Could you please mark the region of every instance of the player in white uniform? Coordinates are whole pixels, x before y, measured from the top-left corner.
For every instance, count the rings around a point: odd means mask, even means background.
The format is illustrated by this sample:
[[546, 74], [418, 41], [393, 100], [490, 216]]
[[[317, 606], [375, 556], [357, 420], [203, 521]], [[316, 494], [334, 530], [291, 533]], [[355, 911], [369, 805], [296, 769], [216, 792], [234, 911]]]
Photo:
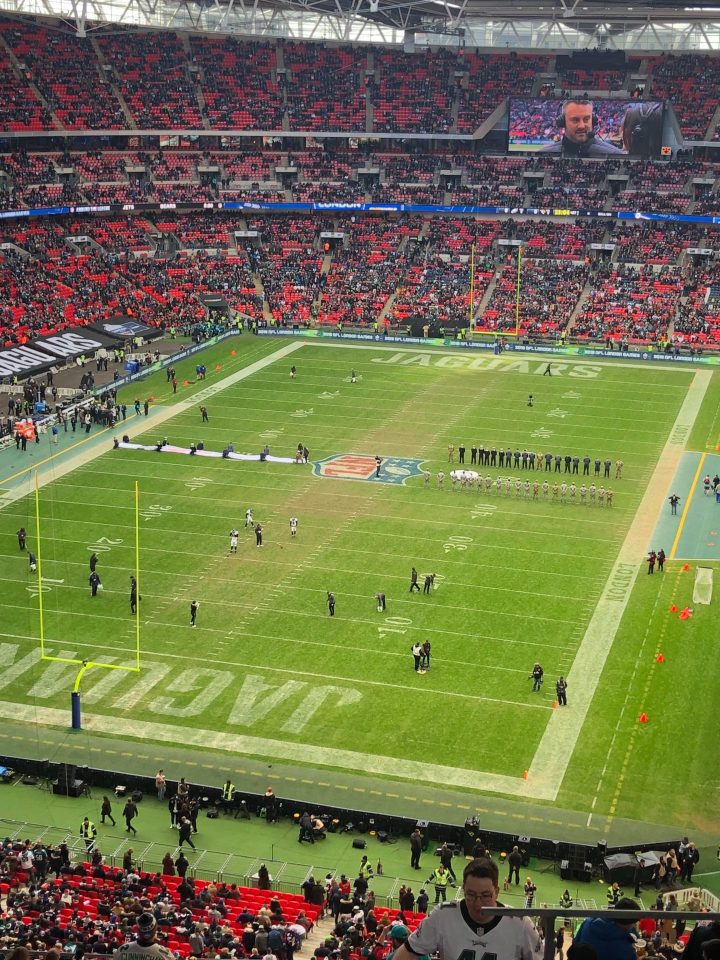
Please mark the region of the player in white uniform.
[[393, 960], [415, 960], [417, 956], [438, 954], [440, 960], [458, 960], [462, 957], [472, 960], [499, 958], [503, 960], [537, 960], [542, 956], [542, 942], [530, 919], [495, 915], [491, 909], [498, 904], [498, 867], [493, 861], [482, 858], [471, 861], [466, 867], [463, 876], [463, 900], [446, 903], [434, 910], [394, 953]]
[[253, 516], [253, 511], [251, 507], [246, 510], [245, 521], [245, 527], [247, 528], [248, 526], [253, 527], [254, 523]]
[[291, 537], [296, 537], [298, 524], [298, 519], [295, 517], [291, 517], [289, 522], [290, 524]]
[[230, 532], [230, 553], [237, 553], [238, 542], [238, 538], [239, 534], [237, 529], [233, 528]]

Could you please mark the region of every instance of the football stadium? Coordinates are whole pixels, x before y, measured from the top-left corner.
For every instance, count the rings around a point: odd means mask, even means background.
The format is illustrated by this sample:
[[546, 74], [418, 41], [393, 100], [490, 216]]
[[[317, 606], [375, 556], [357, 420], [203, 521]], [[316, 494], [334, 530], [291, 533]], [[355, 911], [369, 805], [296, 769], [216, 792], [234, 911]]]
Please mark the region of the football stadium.
[[14, 960], [248, 958], [503, 960], [720, 956], [720, 665], [714, 577], [720, 560], [720, 27], [716, 8], [647, 0], [640, 5], [426, 0], [199, 2], [189, 0], [0, 0], [0, 518], [3, 600], [0, 633], [0, 957]]

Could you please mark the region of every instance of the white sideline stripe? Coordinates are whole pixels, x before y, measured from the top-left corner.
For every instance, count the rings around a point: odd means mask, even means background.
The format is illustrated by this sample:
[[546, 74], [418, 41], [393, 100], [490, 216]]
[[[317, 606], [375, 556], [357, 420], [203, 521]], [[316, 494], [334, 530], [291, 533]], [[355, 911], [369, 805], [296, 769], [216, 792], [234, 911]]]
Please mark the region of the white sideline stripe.
[[570, 762], [640, 568], [640, 561], [664, 503], [658, 496], [658, 491], [664, 491], [669, 479], [673, 477], [691, 427], [698, 413], [712, 376], [712, 371], [697, 371], [655, 469], [585, 633], [568, 677], [568, 695], [571, 706], [555, 710], [545, 730], [530, 767], [528, 781], [518, 781], [515, 793], [523, 796], [555, 800]]
[[[513, 793], [517, 781], [513, 777], [384, 756], [375, 756], [353, 751], [308, 745], [237, 734], [223, 733], [161, 723], [133, 720], [128, 720], [126, 735], [135, 739], [224, 751], [238, 755], [254, 755], [297, 762], [299, 755], [304, 762], [321, 766], [340, 767], [365, 773], [369, 770], [394, 779], [401, 778], [414, 781], [464, 787], [492, 792]], [[55, 708], [39, 707], [0, 701], [0, 718], [67, 729], [68, 711]], [[120, 721], [118, 717], [83, 712], [83, 727], [86, 732], [118, 735]]]
[[[143, 431], [159, 426], [172, 418], [197, 406], [208, 398], [228, 388], [302, 348], [306, 344], [293, 342], [207, 387], [190, 398], [166, 407], [154, 408], [148, 417], [141, 420]], [[93, 461], [108, 452], [109, 448], [101, 443], [96, 443], [88, 449], [66, 456], [60, 455], [38, 469], [38, 484], [42, 487], [64, 476]], [[9, 489], [0, 498], [0, 509], [11, 504], [33, 492], [35, 482], [34, 471], [29, 470], [25, 481]], [[122, 421], [115, 426], [114, 431], [108, 431], [108, 439], [127, 430], [127, 424]]]
[[[552, 365], [565, 368], [583, 364], [619, 369], [626, 368], [647, 370], [652, 369], [674, 371], [711, 373], [713, 369], [698, 371], [692, 365], [668, 363], [656, 366], [624, 360], [619, 355], [617, 360], [607, 362], [598, 357], [554, 355], [512, 352], [508, 358], [502, 355], [497, 357], [489, 350], [457, 348], [453, 350], [429, 349], [420, 345], [406, 347], [401, 344], [385, 344], [381, 341], [373, 344], [340, 342], [332, 340], [308, 339], [306, 343], [312, 346], [333, 347], [348, 349], [392, 352], [397, 353], [428, 354], [432, 356], [463, 356], [473, 360], [482, 357], [499, 362], [492, 367], [488, 368], [487, 372], [497, 369], [500, 364], [514, 363], [522, 360], [544, 366], [549, 360]], [[679, 385], [671, 385], [681, 390]]]

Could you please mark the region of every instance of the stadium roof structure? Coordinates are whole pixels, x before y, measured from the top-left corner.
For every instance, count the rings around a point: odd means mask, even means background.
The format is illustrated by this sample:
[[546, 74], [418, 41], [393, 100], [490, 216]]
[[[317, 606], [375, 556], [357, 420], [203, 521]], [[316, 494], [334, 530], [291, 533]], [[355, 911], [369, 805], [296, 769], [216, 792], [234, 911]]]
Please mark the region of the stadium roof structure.
[[227, 34], [250, 37], [328, 41], [386, 43], [414, 50], [427, 46], [566, 51], [595, 48], [633, 52], [714, 52], [720, 50], [720, 0], [705, 4], [702, 0], [606, 0], [426, 0], [0, 0], [0, 11], [10, 15], [60, 18], [60, 26], [79, 34], [129, 27]]

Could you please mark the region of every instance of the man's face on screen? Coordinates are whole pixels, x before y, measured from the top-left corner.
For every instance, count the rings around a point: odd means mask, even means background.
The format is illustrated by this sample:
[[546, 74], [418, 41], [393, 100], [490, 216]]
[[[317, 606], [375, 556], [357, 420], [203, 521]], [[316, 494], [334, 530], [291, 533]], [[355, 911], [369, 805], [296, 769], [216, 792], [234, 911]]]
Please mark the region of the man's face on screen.
[[574, 143], [585, 143], [592, 134], [592, 117], [593, 109], [591, 104], [569, 103], [565, 109], [565, 136]]

